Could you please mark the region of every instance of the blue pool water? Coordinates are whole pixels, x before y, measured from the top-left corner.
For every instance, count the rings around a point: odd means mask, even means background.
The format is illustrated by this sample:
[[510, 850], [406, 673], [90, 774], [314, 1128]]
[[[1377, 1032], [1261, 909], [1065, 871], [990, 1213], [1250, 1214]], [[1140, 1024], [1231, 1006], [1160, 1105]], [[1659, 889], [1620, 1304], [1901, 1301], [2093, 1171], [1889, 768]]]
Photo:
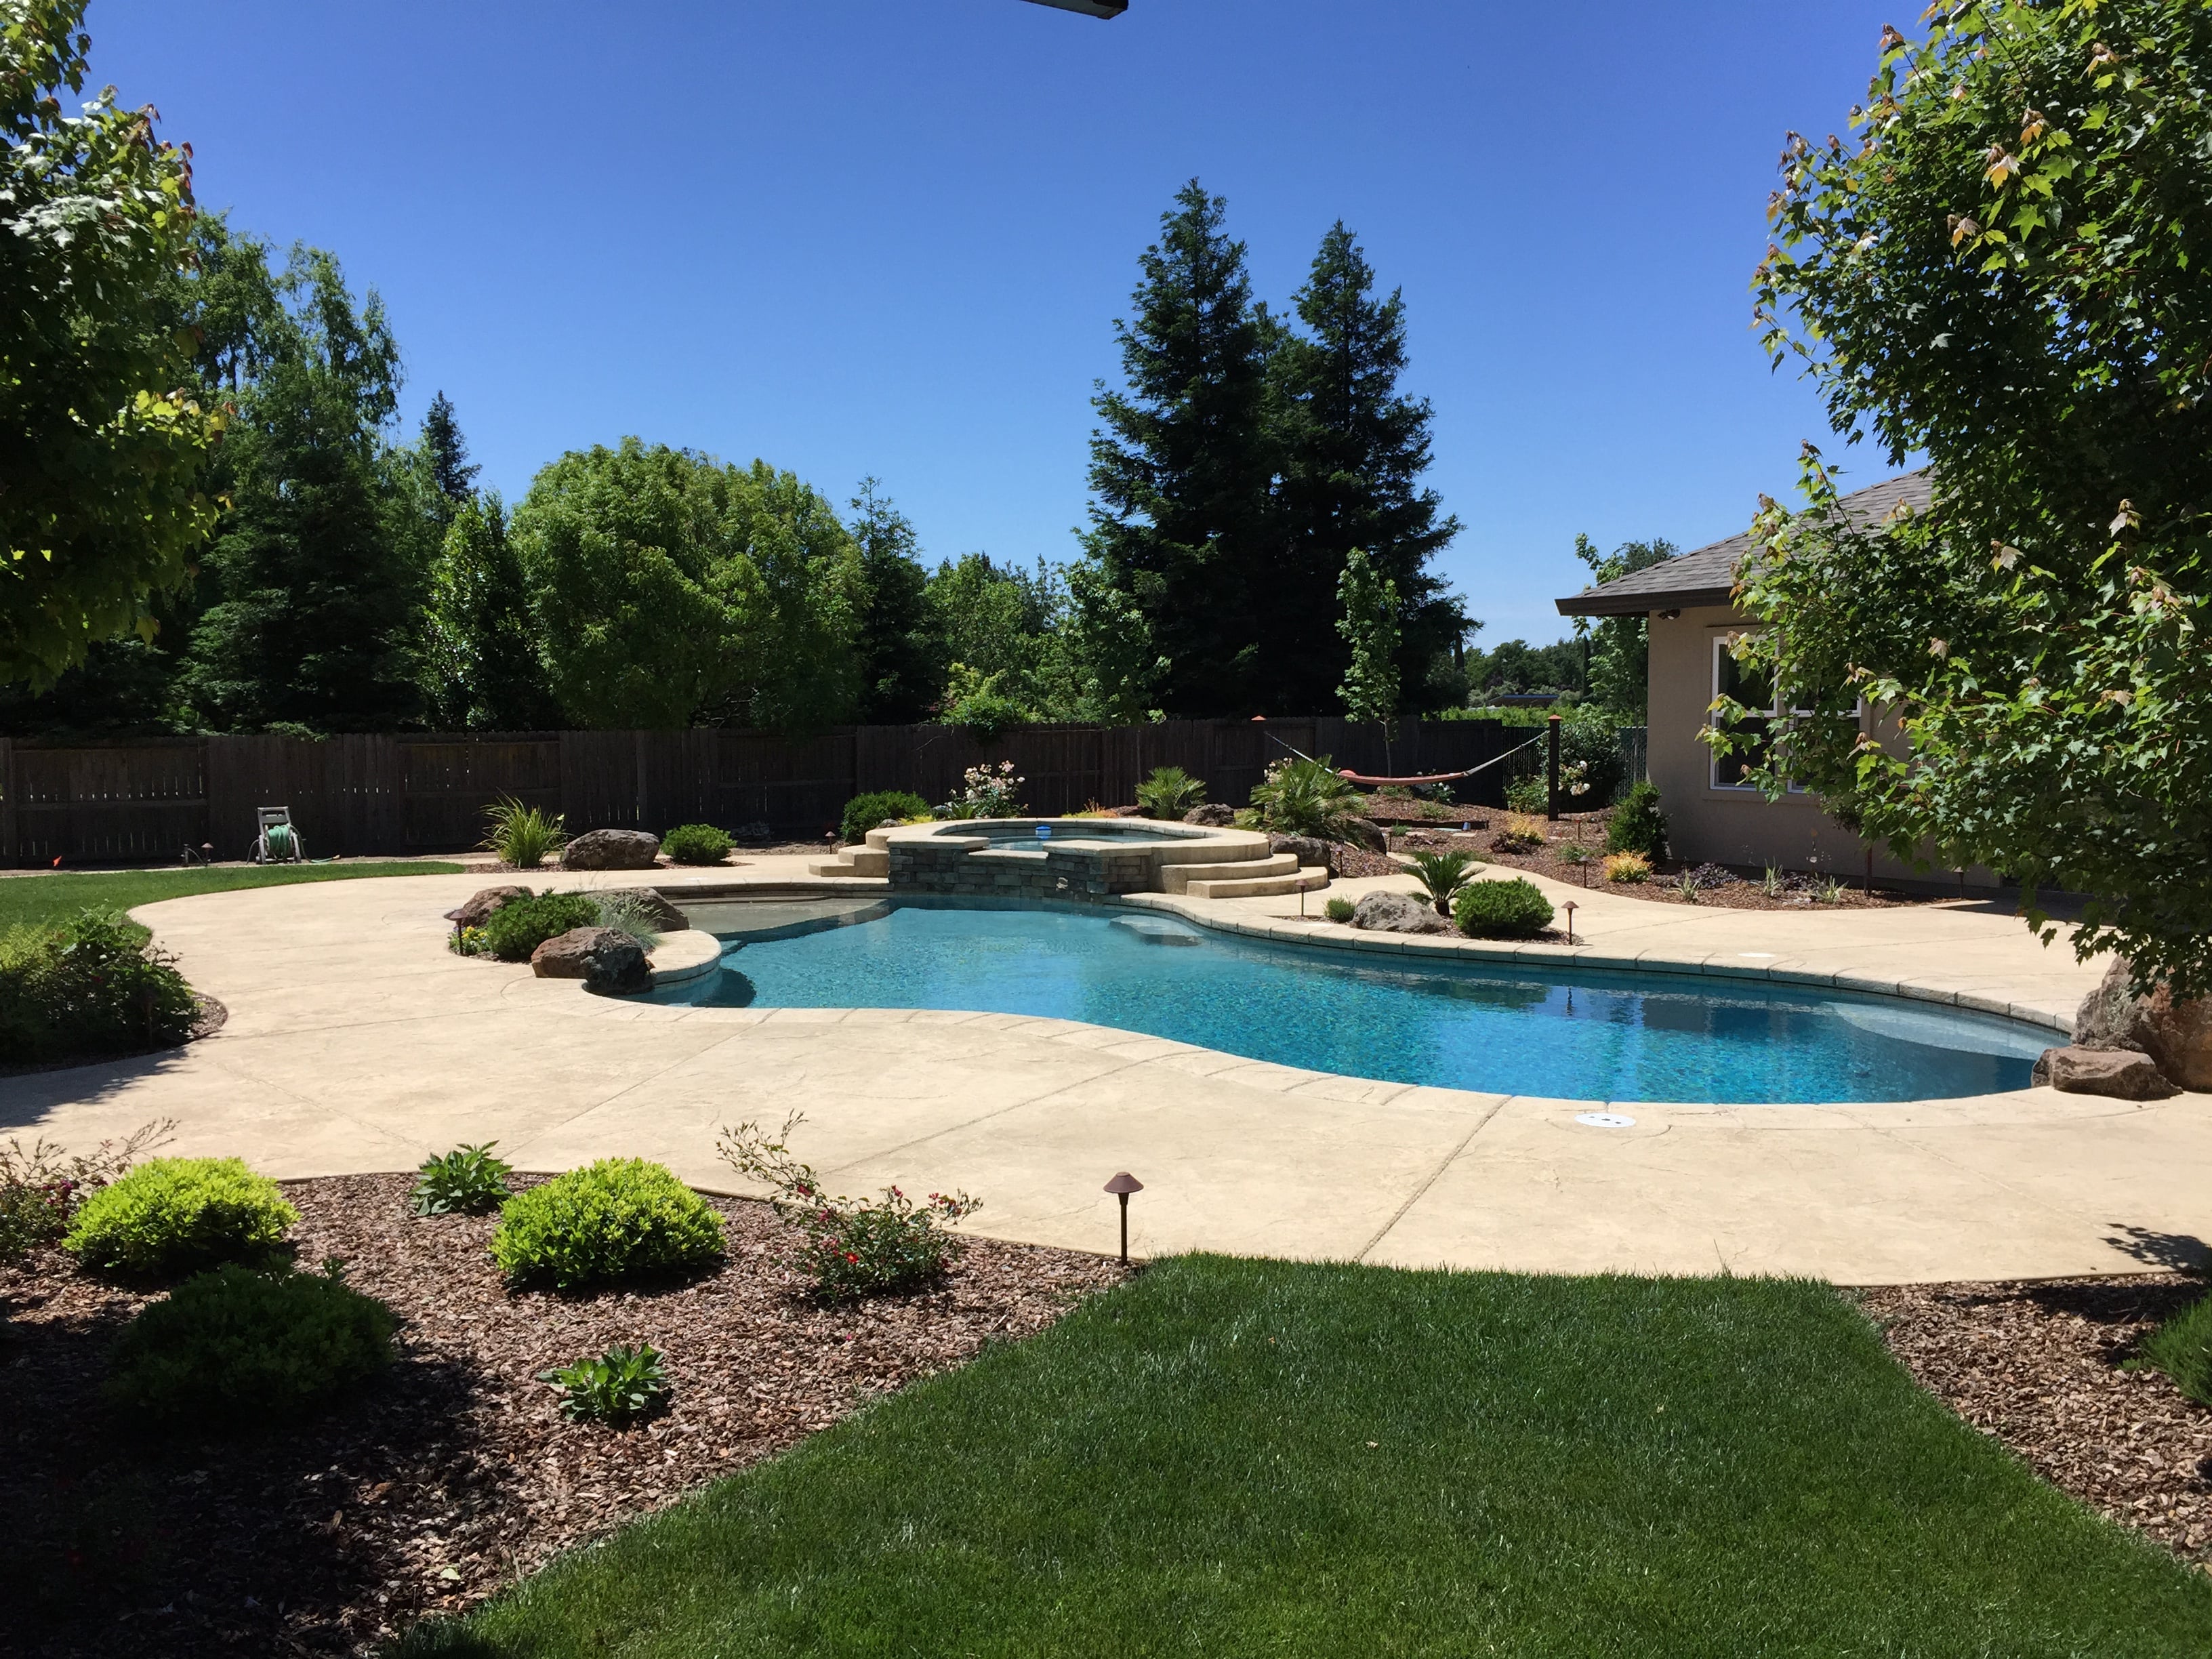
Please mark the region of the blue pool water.
[[660, 994], [661, 1000], [721, 1006], [882, 1007], [974, 1011], [1057, 1017], [1139, 1031], [1285, 1065], [1391, 1081], [1584, 1100], [1810, 1103], [1953, 1097], [2027, 1086], [2033, 1060], [2052, 1038], [2018, 1023], [1877, 997], [1680, 975], [1578, 972], [1553, 979], [1503, 964], [1401, 965], [1347, 951], [1261, 945], [1151, 915], [899, 903], [878, 919], [733, 941], [720, 975]]

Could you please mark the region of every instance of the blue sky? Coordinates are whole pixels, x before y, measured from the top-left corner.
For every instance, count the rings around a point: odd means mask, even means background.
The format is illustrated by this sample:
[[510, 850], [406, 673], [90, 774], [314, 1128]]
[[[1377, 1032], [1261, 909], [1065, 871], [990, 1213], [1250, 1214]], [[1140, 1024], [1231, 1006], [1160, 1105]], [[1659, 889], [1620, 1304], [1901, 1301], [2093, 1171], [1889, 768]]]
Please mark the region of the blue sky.
[[[335, 251], [356, 286], [383, 294], [405, 358], [410, 427], [438, 388], [453, 398], [485, 481], [514, 496], [559, 452], [629, 434], [792, 469], [842, 502], [871, 473], [915, 522], [929, 555], [1067, 559], [1084, 514], [1092, 380], [1117, 372], [1110, 331], [1173, 191], [1194, 174], [1225, 198], [1263, 296], [1286, 300], [1331, 221], [1342, 216], [1410, 308], [1413, 388], [1436, 405], [1434, 484], [1466, 528], [1442, 562], [1495, 641], [1564, 633], [1550, 600], [1582, 585], [1572, 542], [1665, 536], [1686, 549], [1741, 530], [1760, 491], [1790, 489], [1800, 440], [1826, 435], [1809, 387], [1770, 371], [1749, 331], [1748, 277], [1765, 246], [1763, 210], [1785, 129], [1826, 134], [1863, 92], [1886, 10], [1857, 0], [1522, 8], [1451, 0], [1139, 0], [1110, 22], [1012, 0], [792, 0], [629, 9], [568, 3], [307, 6], [295, 0], [94, 0], [94, 76], [162, 110], [164, 136], [194, 144], [201, 202], [281, 244], [301, 238]], [[1885, 470], [1866, 453], [1850, 458], [1859, 483]]]

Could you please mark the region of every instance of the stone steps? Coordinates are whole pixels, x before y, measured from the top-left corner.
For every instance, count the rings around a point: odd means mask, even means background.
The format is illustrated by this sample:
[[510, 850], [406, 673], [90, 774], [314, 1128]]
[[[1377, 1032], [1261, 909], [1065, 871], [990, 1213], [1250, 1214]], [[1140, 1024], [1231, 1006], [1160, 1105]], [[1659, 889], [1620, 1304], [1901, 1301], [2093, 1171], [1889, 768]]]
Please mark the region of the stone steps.
[[1162, 890], [1170, 894], [1183, 893], [1194, 883], [1266, 878], [1294, 873], [1300, 866], [1293, 854], [1281, 853], [1251, 860], [1200, 863], [1173, 863], [1161, 866]]
[[836, 859], [812, 862], [808, 866], [811, 873], [817, 877], [837, 878], [887, 878], [890, 872], [890, 856], [887, 851], [872, 847], [863, 846], [845, 848]]
[[1326, 889], [1330, 880], [1325, 866], [1305, 866], [1285, 874], [1218, 880], [1189, 880], [1184, 890], [1187, 896], [1194, 898], [1234, 898], [1270, 896]]

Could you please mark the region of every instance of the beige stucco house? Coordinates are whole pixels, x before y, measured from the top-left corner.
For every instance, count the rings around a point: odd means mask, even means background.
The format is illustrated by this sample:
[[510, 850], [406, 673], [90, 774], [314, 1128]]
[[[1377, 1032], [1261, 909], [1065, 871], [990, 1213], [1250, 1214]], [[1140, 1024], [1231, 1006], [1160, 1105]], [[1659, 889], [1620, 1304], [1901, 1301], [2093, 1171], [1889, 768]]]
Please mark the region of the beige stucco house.
[[[1723, 692], [1756, 706], [1725, 643], [1751, 623], [1729, 601], [1737, 564], [1749, 550], [1748, 536], [1737, 535], [1556, 602], [1561, 615], [1575, 617], [1645, 616], [1649, 621], [1649, 777], [1659, 790], [1676, 857], [1734, 866], [1814, 869], [1855, 878], [1864, 873], [1867, 844], [1821, 810], [1816, 797], [1798, 792], [1772, 801], [1742, 780], [1740, 765], [1720, 761], [1698, 736], [1714, 698]], [[1902, 503], [1917, 510], [1929, 499], [1929, 477], [1921, 471], [1891, 478], [1844, 499], [1844, 510], [1863, 524], [1878, 523]], [[1942, 872], [1910, 868], [1877, 848], [1873, 866], [1876, 878], [1917, 882], [1947, 879]], [[1994, 887], [1997, 878], [1987, 870], [1973, 870], [1966, 877], [1971, 886]]]

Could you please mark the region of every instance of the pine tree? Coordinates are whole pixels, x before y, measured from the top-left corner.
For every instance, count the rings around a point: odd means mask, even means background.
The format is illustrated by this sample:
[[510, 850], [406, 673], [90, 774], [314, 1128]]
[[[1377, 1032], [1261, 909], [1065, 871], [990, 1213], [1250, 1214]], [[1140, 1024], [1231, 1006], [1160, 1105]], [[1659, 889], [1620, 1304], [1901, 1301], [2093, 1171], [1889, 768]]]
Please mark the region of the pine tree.
[[218, 596], [197, 624], [179, 690], [196, 721], [222, 731], [301, 727], [319, 732], [390, 730], [421, 718], [414, 638], [423, 570], [415, 554], [417, 507], [384, 434], [396, 401], [398, 356], [375, 295], [357, 313], [335, 261], [324, 252], [295, 248], [278, 289], [293, 303], [276, 318], [270, 359], [241, 400], [222, 455], [231, 506], [203, 574]]
[[865, 479], [849, 504], [856, 514], [848, 527], [859, 549], [865, 596], [857, 647], [862, 678], [859, 718], [867, 723], [908, 724], [927, 720], [943, 688], [945, 665], [934, 647], [927, 572], [919, 557], [917, 539], [911, 523], [877, 491], [877, 479]]
[[426, 682], [434, 723], [445, 730], [526, 730], [545, 726], [556, 718], [536, 651], [526, 583], [519, 560], [509, 544], [503, 505], [496, 492], [465, 496], [457, 508], [431, 577], [424, 631]]
[[1434, 668], [1448, 665], [1471, 626], [1461, 602], [1428, 566], [1462, 527], [1419, 481], [1431, 462], [1430, 404], [1401, 394], [1397, 383], [1407, 365], [1405, 307], [1400, 291], [1377, 301], [1373, 271], [1352, 234], [1339, 221], [1324, 237], [1294, 306], [1308, 332], [1291, 335], [1270, 360], [1282, 431], [1281, 513], [1288, 532], [1283, 556], [1265, 588], [1268, 662], [1279, 677], [1273, 696], [1288, 713], [1323, 708], [1346, 669], [1349, 647], [1328, 625], [1349, 553], [1361, 548], [1397, 592], [1400, 609], [1396, 665], [1401, 685], [1425, 689]]
[[444, 504], [443, 523], [450, 525], [453, 510], [474, 495], [474, 482], [482, 467], [469, 462], [467, 447], [457, 421], [454, 406], [441, 390], [434, 395], [422, 427], [419, 447], [429, 483]]
[[1114, 706], [1153, 696], [1173, 713], [1195, 715], [1263, 711], [1271, 684], [1264, 660], [1273, 647], [1261, 620], [1275, 549], [1267, 368], [1278, 327], [1252, 299], [1244, 246], [1224, 234], [1225, 203], [1192, 179], [1164, 216], [1162, 238], [1142, 255], [1133, 321], [1115, 323], [1127, 392], [1099, 390], [1093, 401], [1103, 422], [1091, 439], [1091, 525], [1083, 541], [1096, 569], [1084, 585], [1095, 611], [1135, 612], [1160, 666], [1156, 687], [1105, 686], [1100, 700]]

